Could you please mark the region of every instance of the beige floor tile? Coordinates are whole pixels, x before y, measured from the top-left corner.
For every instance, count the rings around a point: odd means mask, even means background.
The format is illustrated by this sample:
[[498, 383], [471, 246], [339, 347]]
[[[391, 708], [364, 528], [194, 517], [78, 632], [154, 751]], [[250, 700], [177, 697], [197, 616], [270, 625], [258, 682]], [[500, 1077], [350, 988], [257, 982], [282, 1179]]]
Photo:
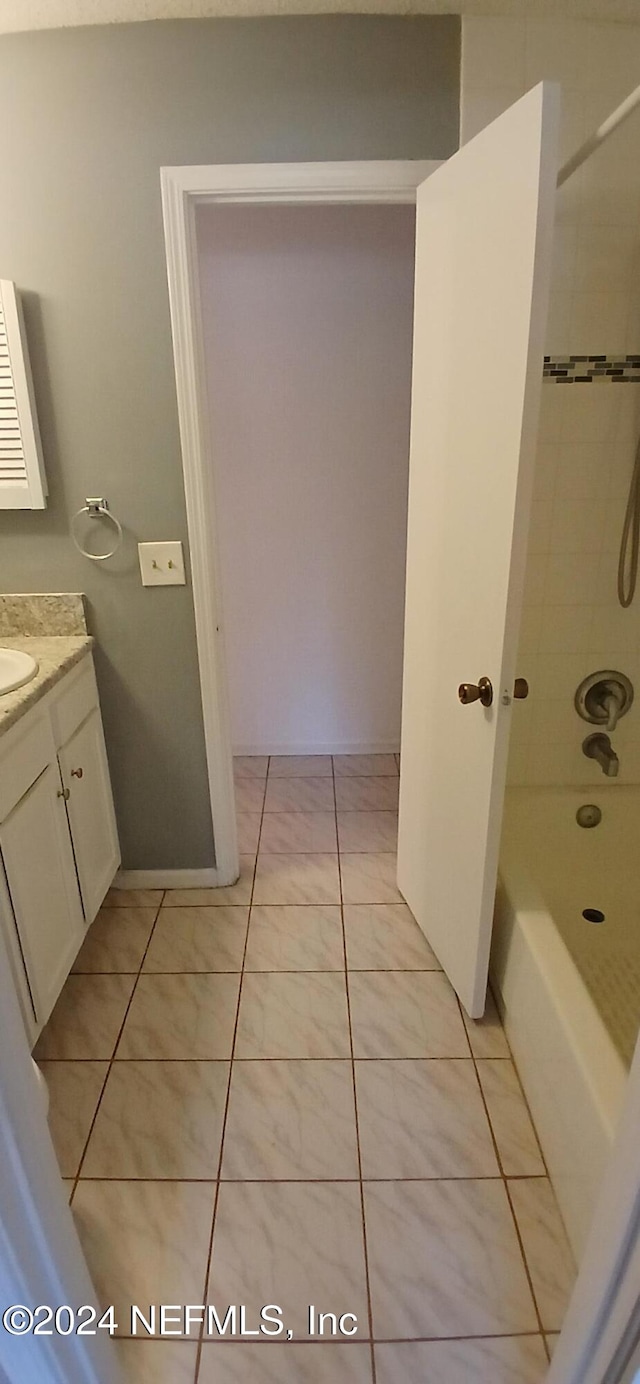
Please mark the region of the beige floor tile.
[[236, 1058], [319, 1058], [348, 1057], [350, 1053], [345, 979], [342, 974], [331, 972], [274, 974], [276, 973], [245, 974], [243, 981], [235, 1053]]
[[438, 1341], [377, 1345], [375, 1351], [377, 1384], [543, 1384], [548, 1368], [541, 1336], [532, 1335], [489, 1340]]
[[78, 1061], [41, 1062], [40, 1068], [45, 1078], [49, 1094], [48, 1122], [62, 1177], [72, 1178], [76, 1175], [94, 1114], [96, 1110], [108, 1068], [108, 1062]]
[[[308, 1307], [313, 1303], [320, 1312], [355, 1313], [361, 1330], [367, 1331], [367, 1307], [360, 1188], [354, 1183], [300, 1183], [265, 1182], [259, 1183], [221, 1183], [217, 1210], [208, 1300], [216, 1304], [241, 1303], [251, 1304], [278, 1303], [283, 1309], [284, 1321], [298, 1339], [307, 1335]], [[234, 1350], [234, 1346], [217, 1345], [211, 1349]], [[322, 1349], [308, 1344], [305, 1349]], [[270, 1344], [262, 1346], [270, 1352]]]
[[350, 1061], [273, 1061], [239, 1062], [234, 1064], [226, 1129], [222, 1179], [358, 1179], [358, 1165], [352, 1071]]
[[380, 853], [346, 854], [341, 860], [342, 890], [345, 903], [385, 903], [404, 902], [397, 886], [397, 860], [394, 852]]
[[474, 1020], [463, 1014], [466, 1029], [473, 1054], [477, 1058], [498, 1059], [511, 1057], [508, 1044], [494, 1000], [489, 989], [487, 995], [485, 1013], [482, 1019]]
[[332, 905], [302, 906], [269, 906], [253, 905], [251, 912], [245, 966], [245, 971], [287, 971], [342, 970], [344, 966], [344, 950], [340, 907]]
[[199, 1384], [268, 1384], [372, 1384], [370, 1345], [366, 1344], [311, 1344], [283, 1344], [276, 1342], [269, 1345], [268, 1353], [256, 1354], [264, 1348], [257, 1344], [239, 1345], [221, 1350], [211, 1343], [203, 1347]]
[[371, 776], [397, 776], [398, 768], [394, 754], [357, 754], [353, 755], [333, 755], [335, 777], [347, 775], [358, 777]]
[[114, 1303], [120, 1336], [130, 1335], [130, 1305], [137, 1304], [143, 1309], [151, 1304], [202, 1303], [214, 1198], [214, 1186], [210, 1183], [127, 1181], [82, 1181], [77, 1187], [73, 1201], [73, 1213], [99, 1302], [103, 1308]]
[[53, 1012], [38, 1041], [34, 1053], [35, 1059], [109, 1059], [112, 1055], [135, 983], [135, 975], [105, 974], [77, 975], [71, 974], [67, 979]]
[[378, 776], [360, 777], [343, 775], [336, 777], [335, 790], [338, 811], [366, 811], [383, 810], [397, 812], [399, 795], [399, 776], [376, 777]]
[[148, 974], [140, 977], [116, 1055], [117, 1059], [198, 1060], [224, 1059], [230, 1057], [236, 1013], [240, 976], [231, 974]]
[[512, 1176], [533, 1176], [545, 1173], [545, 1168], [533, 1125], [523, 1096], [513, 1063], [506, 1059], [494, 1060], [478, 1059], [477, 1064], [478, 1072], [498, 1148], [503, 1171]]
[[161, 903], [165, 891], [161, 889], [137, 889], [129, 890], [113, 887], [108, 890], [103, 906], [118, 907], [152, 907], [157, 908]]
[[551, 1184], [547, 1178], [509, 1180], [509, 1190], [524, 1248], [543, 1327], [547, 1331], [557, 1331], [561, 1329], [576, 1275], [575, 1265]]
[[356, 1082], [363, 1177], [368, 1179], [441, 1178], [498, 1176], [499, 1170], [472, 1060], [356, 1061]]
[[438, 972], [369, 972], [350, 972], [349, 985], [354, 1054], [358, 1058], [417, 1058], [468, 1057], [468, 1046], [455, 995], [443, 974]]
[[344, 912], [348, 965], [351, 970], [387, 969], [414, 970], [440, 970], [439, 963], [407, 906], [403, 903], [383, 904], [345, 905]]
[[251, 854], [255, 856], [257, 852], [262, 818], [261, 812], [238, 812], [236, 817], [238, 840], [238, 849], [241, 854]]
[[239, 971], [242, 965], [247, 929], [249, 911], [247, 906], [166, 907], [161, 910], [142, 972], [214, 972]]
[[332, 776], [312, 778], [301, 776], [290, 778], [268, 778], [265, 806], [265, 814], [285, 812], [335, 811], [334, 785]]
[[261, 852], [258, 858], [253, 899], [254, 903], [267, 904], [340, 904], [340, 887], [337, 853], [267, 855]]
[[346, 853], [395, 852], [397, 844], [398, 820], [397, 813], [377, 810], [369, 812], [352, 811], [338, 812], [338, 834], [340, 851]]
[[332, 763], [330, 755], [272, 755], [270, 758], [269, 777], [314, 777], [325, 776], [332, 777]]
[[233, 763], [234, 775], [238, 778], [266, 778], [269, 757], [265, 755], [247, 756], [244, 755], [234, 756]]
[[72, 969], [74, 973], [107, 972], [137, 973], [139, 969], [158, 912], [156, 908], [103, 907], [90, 927]]
[[335, 812], [298, 812], [265, 814], [260, 845], [261, 853], [336, 852], [337, 846]]
[[374, 1331], [377, 1338], [472, 1336], [536, 1331], [537, 1319], [504, 1186], [500, 1180], [478, 1180], [365, 1183], [364, 1190]]
[[82, 1169], [83, 1178], [211, 1179], [217, 1176], [229, 1068], [227, 1062], [181, 1062], [132, 1061], [116, 1063], [112, 1066]]
[[116, 1348], [126, 1384], [194, 1384], [198, 1344], [189, 1342], [170, 1342], [165, 1339], [152, 1341], [134, 1340], [117, 1340]]
[[261, 814], [263, 809], [265, 793], [265, 780], [252, 778], [240, 778], [235, 781], [235, 802], [237, 814], [246, 813]]
[[550, 1358], [552, 1358], [560, 1333], [545, 1333], [545, 1339]]
[[217, 888], [177, 889], [170, 889], [165, 892], [164, 905], [169, 906], [200, 906], [204, 905], [219, 906], [249, 904], [251, 897], [255, 865], [254, 856], [240, 854], [240, 875], [238, 881], [233, 885]]

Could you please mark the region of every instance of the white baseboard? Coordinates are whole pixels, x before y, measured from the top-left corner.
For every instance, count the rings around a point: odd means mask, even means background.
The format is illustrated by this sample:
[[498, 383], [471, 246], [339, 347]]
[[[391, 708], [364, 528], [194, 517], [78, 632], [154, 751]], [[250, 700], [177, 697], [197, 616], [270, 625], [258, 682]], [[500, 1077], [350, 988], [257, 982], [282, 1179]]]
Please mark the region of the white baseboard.
[[307, 742], [291, 744], [256, 743], [234, 746], [233, 754], [237, 756], [272, 755], [284, 756], [303, 755], [307, 756], [320, 755], [392, 754], [401, 752], [398, 740], [379, 742], [331, 742], [327, 744], [311, 744]]
[[218, 871], [214, 868], [198, 869], [119, 870], [112, 884], [113, 888], [126, 890], [135, 889], [209, 888], [222, 887], [223, 882]]

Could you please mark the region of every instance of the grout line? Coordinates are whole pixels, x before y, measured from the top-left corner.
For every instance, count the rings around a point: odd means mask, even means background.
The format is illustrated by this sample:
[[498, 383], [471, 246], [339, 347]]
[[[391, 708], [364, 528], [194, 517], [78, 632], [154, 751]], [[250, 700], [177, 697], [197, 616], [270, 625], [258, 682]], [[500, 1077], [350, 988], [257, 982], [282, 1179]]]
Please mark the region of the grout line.
[[[312, 1349], [328, 1348], [333, 1349], [344, 1347], [360, 1349], [367, 1345], [376, 1346], [391, 1344], [436, 1343], [515, 1340], [536, 1340], [540, 1333], [533, 1331], [528, 1332], [508, 1332], [497, 1334], [474, 1335], [383, 1337], [363, 1337], [334, 1341], [329, 1338], [321, 1339], [296, 1338], [291, 1344]], [[231, 1338], [223, 1339], [210, 1336], [207, 1340], [207, 1345], [220, 1350], [231, 1349], [235, 1346], [249, 1346], [257, 1350], [269, 1350], [269, 1342], [248, 1341], [241, 1338]], [[166, 1338], [152, 1338], [117, 1335], [116, 1340], [134, 1341], [137, 1343], [155, 1345], [159, 1348], [164, 1344], [179, 1345], [184, 1348], [198, 1343], [195, 1337], [173, 1337], [168, 1342]], [[557, 1332], [550, 1332], [549, 1335], [557, 1335]]]
[[[254, 969], [244, 966], [246, 974], [265, 975], [277, 974], [296, 975], [342, 974], [343, 966], [326, 967], [284, 967], [258, 968]], [[350, 967], [352, 974], [445, 974], [440, 967]], [[206, 969], [208, 968], [173, 970], [147, 970], [143, 972], [145, 977], [180, 975], [241, 975], [242, 967], [224, 969]], [[71, 974], [84, 976], [137, 975], [135, 971], [121, 971], [115, 970], [97, 971], [74, 972]], [[340, 907], [337, 905], [318, 905], [315, 907]], [[502, 1060], [497, 1059], [478, 1059], [480, 1060]]]
[[149, 935], [132, 988], [121, 1024], [118, 1031], [109, 1059], [85, 1059], [89, 1060], [108, 1060], [108, 1066], [79, 1162], [74, 1180], [74, 1184], [69, 1201], [69, 1205], [73, 1202], [89, 1144], [91, 1138], [105, 1090], [113, 1065], [115, 1057], [130, 1010], [146, 956], [148, 952], [158, 919], [165, 891], [163, 889], [155, 914]]
[[[424, 1175], [413, 1177], [385, 1177], [377, 1175], [372, 1177], [312, 1177], [308, 1176], [262, 1177], [185, 1177], [174, 1174], [166, 1176], [143, 1177], [127, 1174], [106, 1176], [98, 1174], [82, 1177], [81, 1182], [153, 1182], [211, 1184], [217, 1181], [226, 1184], [239, 1184], [250, 1183], [259, 1185], [264, 1183], [293, 1184], [321, 1184], [384, 1183], [403, 1183], [476, 1182], [480, 1181], [499, 1182], [504, 1180], [500, 1173], [488, 1174], [432, 1176]], [[508, 1180], [519, 1181], [546, 1180], [543, 1173], [530, 1176], [518, 1175]]]
[[[445, 1062], [469, 1062], [473, 1059], [466, 1057], [426, 1057], [421, 1054], [410, 1056], [360, 1056], [356, 1059], [358, 1063], [377, 1062], [413, 1062], [418, 1061], [426, 1063]], [[286, 1061], [291, 1062], [332, 1062], [350, 1061], [349, 1055], [337, 1056], [333, 1053], [323, 1057], [300, 1057], [280, 1054], [274, 1057], [234, 1057], [235, 1062], [249, 1063]], [[114, 1058], [119, 1065], [131, 1062], [141, 1063], [148, 1062], [177, 1064], [229, 1062], [229, 1058], [134, 1057], [136, 1058]], [[67, 1057], [63, 1058], [40, 1058], [43, 1063], [51, 1064], [61, 1062], [76, 1064], [81, 1063], [102, 1063], [111, 1061], [108, 1056], [84, 1058]], [[512, 1175], [515, 1176], [547, 1176], [544, 1174]], [[256, 975], [260, 973], [246, 972], [247, 975]], [[341, 973], [331, 972], [336, 975]]]
[[331, 760], [334, 794], [334, 801], [338, 850], [338, 868], [344, 963], [344, 972], [352, 1079], [355, 1127], [362, 1224], [363, 1245], [369, 1333], [371, 1343], [370, 1352], [372, 1384], [376, 1384], [376, 1365], [373, 1341], [374, 1334], [366, 1219], [359, 1124], [355, 1061], [352, 1024], [346, 932], [344, 916], [341, 857], [336, 790], [335, 765], [333, 755]]
[[[496, 1157], [508, 1204], [510, 1210], [526, 1276], [538, 1324], [538, 1330], [543, 1340], [543, 1346], [546, 1353], [546, 1343], [544, 1337], [544, 1328], [523, 1241], [509, 1189], [508, 1178], [504, 1170], [497, 1138], [494, 1129], [478, 1070], [477, 1061], [483, 1059], [477, 1059], [474, 1053], [468, 1032], [465, 1025], [465, 1030], [473, 1061], [477, 1084], [487, 1119]], [[464, 1024], [464, 1012], [459, 998], [456, 994], [457, 1004]]]
[[[267, 772], [264, 783], [261, 818], [252, 881], [247, 924], [240, 976], [235, 1019], [229, 1062], [229, 1071], [224, 1109], [221, 1127], [220, 1147], [210, 1234], [203, 1289], [203, 1304], [207, 1303], [212, 1261], [215, 1229], [220, 1192], [224, 1145], [229, 1107], [235, 1050], [241, 1004], [245, 962], [248, 945], [251, 922], [251, 910], [253, 903], [263, 822], [264, 818], [268, 776], [271, 760], [269, 755], [267, 762]], [[203, 1312], [203, 1320], [199, 1334], [194, 1379], [194, 1384], [199, 1380], [205, 1324]]]

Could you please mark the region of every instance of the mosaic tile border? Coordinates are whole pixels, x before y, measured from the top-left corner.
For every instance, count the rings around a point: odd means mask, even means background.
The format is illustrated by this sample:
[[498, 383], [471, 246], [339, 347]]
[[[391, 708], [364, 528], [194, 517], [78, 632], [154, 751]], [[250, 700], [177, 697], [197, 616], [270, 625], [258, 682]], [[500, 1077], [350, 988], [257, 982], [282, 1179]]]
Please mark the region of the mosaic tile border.
[[625, 382], [640, 382], [640, 354], [617, 356], [599, 355], [568, 355], [544, 357], [543, 379], [553, 379], [558, 383]]

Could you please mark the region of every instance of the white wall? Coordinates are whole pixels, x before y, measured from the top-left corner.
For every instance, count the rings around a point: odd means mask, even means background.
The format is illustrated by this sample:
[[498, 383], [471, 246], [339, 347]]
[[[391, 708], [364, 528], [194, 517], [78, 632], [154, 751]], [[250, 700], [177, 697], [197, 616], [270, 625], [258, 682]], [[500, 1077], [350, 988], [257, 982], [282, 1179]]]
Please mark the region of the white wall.
[[206, 207], [199, 210], [198, 235], [217, 496], [234, 750], [245, 753], [392, 750], [399, 745], [413, 285], [414, 210], [408, 207], [333, 207]]
[[[619, 781], [640, 782], [640, 588], [632, 608], [622, 611], [616, 600], [616, 573], [619, 542], [636, 441], [640, 428], [640, 383], [561, 384], [545, 380], [518, 671], [530, 681], [530, 700], [515, 705], [509, 776], [516, 783], [575, 783], [611, 787], [596, 764], [583, 756], [580, 745], [590, 728], [576, 714], [572, 701], [578, 683], [589, 671], [615, 667], [630, 675], [639, 697], [612, 739], [622, 762]], [[559, 190], [547, 354], [624, 354], [640, 350], [640, 114], [636, 114]], [[640, 80], [640, 26], [550, 19], [472, 18], [463, 20], [462, 87], [462, 138], [464, 142], [541, 79], [559, 80], [562, 88], [561, 160], [565, 159]]]

